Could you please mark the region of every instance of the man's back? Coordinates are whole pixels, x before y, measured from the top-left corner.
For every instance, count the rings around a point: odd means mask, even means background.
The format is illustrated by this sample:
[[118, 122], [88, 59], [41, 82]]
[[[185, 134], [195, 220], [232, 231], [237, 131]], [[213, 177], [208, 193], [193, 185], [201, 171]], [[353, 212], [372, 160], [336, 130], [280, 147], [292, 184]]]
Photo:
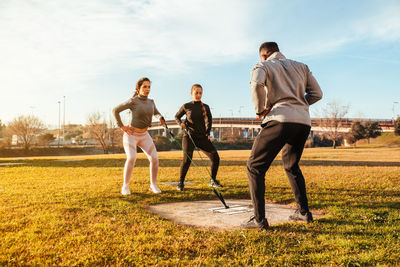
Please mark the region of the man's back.
[[257, 63], [253, 69], [251, 82], [253, 102], [258, 103], [262, 105], [263, 97], [266, 108], [272, 107], [271, 111], [268, 113], [262, 123], [274, 120], [281, 122], [290, 122], [311, 125], [309, 110], [309, 106], [322, 98], [322, 92], [317, 82], [305, 64], [287, 59], [279, 52], [274, 52], [267, 60]]

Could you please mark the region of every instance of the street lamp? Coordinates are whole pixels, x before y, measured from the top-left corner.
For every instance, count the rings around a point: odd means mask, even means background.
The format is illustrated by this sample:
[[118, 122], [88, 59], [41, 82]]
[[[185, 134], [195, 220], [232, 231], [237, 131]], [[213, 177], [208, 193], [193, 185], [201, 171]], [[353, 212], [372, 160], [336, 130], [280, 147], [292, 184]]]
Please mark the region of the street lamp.
[[58, 119], [58, 148], [60, 145], [60, 136], [61, 132], [60, 134], [61, 126], [60, 116], [61, 110], [61, 101], [58, 101], [59, 110]]
[[242, 106], [240, 106], [238, 111], [239, 115], [240, 118], [241, 116], [241, 109], [246, 107]]
[[233, 111], [234, 110], [230, 109], [231, 113], [231, 134], [233, 138], [233, 124], [232, 119], [233, 121]]
[[219, 125], [220, 123], [219, 128], [219, 141], [221, 141], [222, 127], [222, 116], [220, 112], [219, 116], [220, 114], [220, 121]]
[[399, 104], [399, 102], [395, 101], [394, 101], [392, 105], [392, 121], [394, 126], [395, 114], [395, 108], [394, 110], [395, 104]]
[[65, 96], [63, 96], [64, 104], [63, 119], [63, 141], [65, 141]]

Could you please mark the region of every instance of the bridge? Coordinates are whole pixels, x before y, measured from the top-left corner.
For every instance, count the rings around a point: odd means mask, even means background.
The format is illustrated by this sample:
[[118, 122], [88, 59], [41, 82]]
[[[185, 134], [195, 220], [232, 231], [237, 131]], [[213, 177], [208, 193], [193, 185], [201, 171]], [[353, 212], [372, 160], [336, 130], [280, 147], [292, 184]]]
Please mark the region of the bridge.
[[[247, 138], [255, 138], [261, 129], [261, 120], [252, 118], [213, 118], [212, 129], [212, 137], [216, 138], [220, 140], [224, 137], [234, 137], [232, 136]], [[328, 127], [327, 119], [313, 118], [312, 120], [311, 135], [318, 133], [332, 132], [332, 127]], [[341, 119], [337, 132], [346, 133], [350, 131], [352, 122], [361, 120], [359, 119]], [[368, 121], [378, 122], [379, 127], [381, 127], [383, 132], [389, 132], [394, 131], [394, 126], [392, 120], [370, 120]], [[149, 130], [150, 135], [165, 135], [164, 127], [158, 122], [153, 122]], [[175, 135], [182, 131], [180, 127], [174, 120], [167, 120], [166, 122], [169, 128]]]

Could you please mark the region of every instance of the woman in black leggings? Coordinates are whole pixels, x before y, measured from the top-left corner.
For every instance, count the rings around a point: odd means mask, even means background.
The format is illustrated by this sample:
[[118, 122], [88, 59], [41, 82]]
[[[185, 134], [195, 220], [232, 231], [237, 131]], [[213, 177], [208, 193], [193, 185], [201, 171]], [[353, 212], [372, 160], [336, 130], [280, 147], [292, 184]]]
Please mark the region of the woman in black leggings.
[[[210, 140], [210, 133], [212, 125], [212, 117], [209, 106], [201, 102], [201, 99], [203, 90], [200, 84], [194, 84], [191, 89], [192, 101], [184, 104], [176, 114], [175, 117], [176, 122], [185, 130], [182, 141], [183, 153], [183, 160], [180, 167], [180, 180], [177, 187], [178, 191], [183, 191], [184, 187], [184, 181], [191, 162], [188, 156], [192, 158], [194, 147], [194, 145], [187, 134], [189, 133], [197, 147], [211, 159], [211, 176], [210, 184], [214, 186], [222, 187], [218, 180], [216, 180], [219, 164], [219, 157], [218, 153]], [[186, 114], [186, 118], [184, 122], [180, 119]]]

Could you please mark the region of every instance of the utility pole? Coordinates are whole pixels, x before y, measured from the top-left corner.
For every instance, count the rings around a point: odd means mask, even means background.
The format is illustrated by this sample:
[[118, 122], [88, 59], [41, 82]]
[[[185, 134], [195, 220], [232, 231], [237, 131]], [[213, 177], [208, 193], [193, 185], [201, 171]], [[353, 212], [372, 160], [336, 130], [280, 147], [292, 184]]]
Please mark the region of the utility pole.
[[65, 96], [63, 96], [64, 101], [64, 105], [63, 118], [63, 140], [65, 144]]
[[241, 109], [246, 107], [242, 106], [240, 106], [238, 111], [239, 115], [240, 118], [241, 116]]
[[234, 110], [230, 109], [231, 113], [231, 134], [233, 139], [233, 121], [232, 123], [233, 117], [233, 111]]
[[60, 139], [61, 131], [60, 133], [61, 129], [61, 122], [60, 118], [61, 108], [61, 103], [62, 102], [58, 101], [59, 110], [58, 119], [58, 147], [60, 147]]
[[392, 122], [394, 127], [395, 115], [395, 111], [394, 106], [395, 108], [395, 104], [399, 104], [399, 102], [395, 101], [394, 103], [393, 101], [392, 110]]
[[220, 113], [220, 120], [219, 135], [219, 141], [221, 141], [222, 129], [222, 117]]

